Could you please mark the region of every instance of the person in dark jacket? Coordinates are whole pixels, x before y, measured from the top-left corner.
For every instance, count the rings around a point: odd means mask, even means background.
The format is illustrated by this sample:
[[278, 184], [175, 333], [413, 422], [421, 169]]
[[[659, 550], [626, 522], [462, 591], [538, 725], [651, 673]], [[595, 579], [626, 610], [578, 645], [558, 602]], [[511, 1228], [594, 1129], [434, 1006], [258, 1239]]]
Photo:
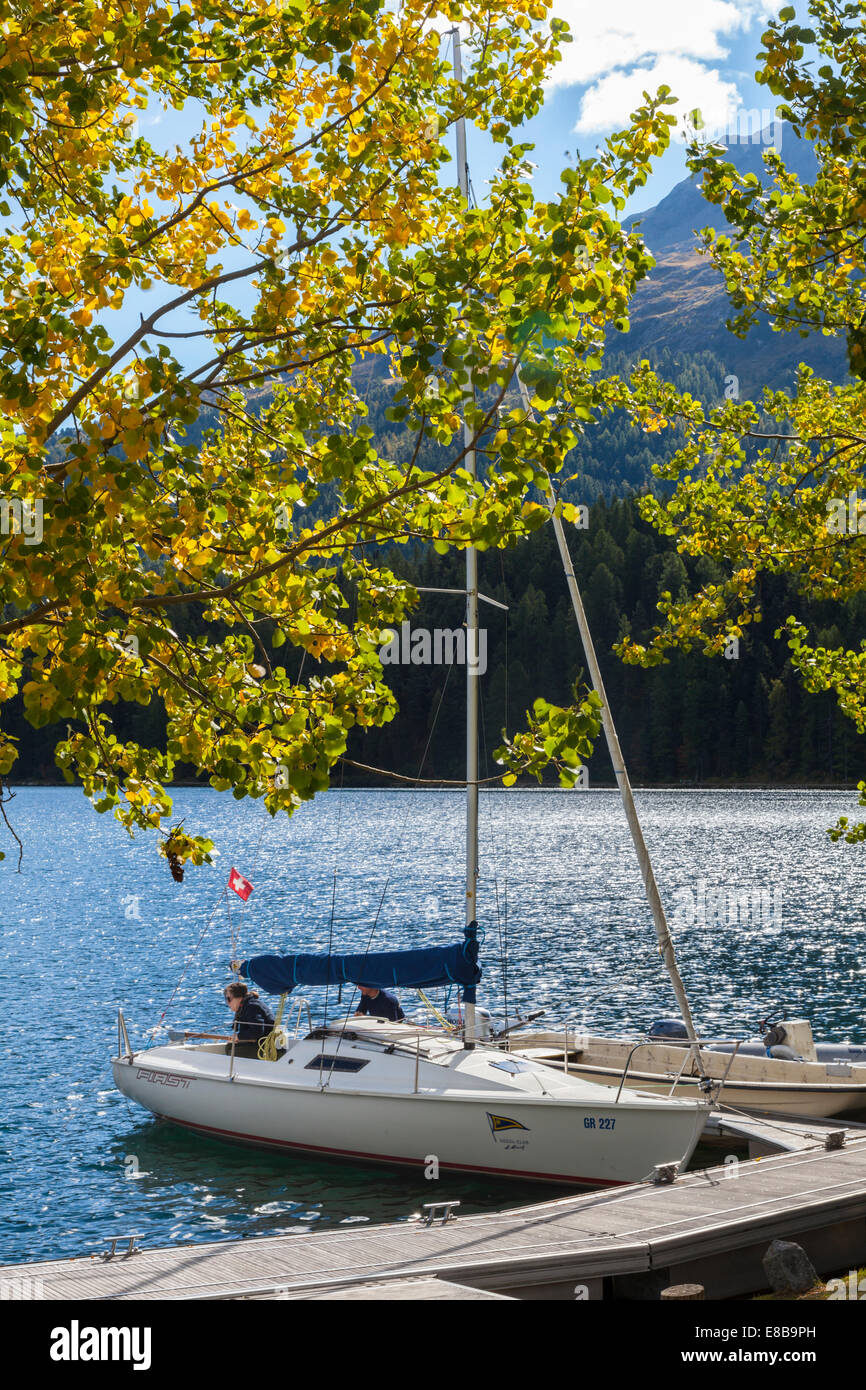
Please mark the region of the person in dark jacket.
[[358, 987], [361, 997], [354, 1017], [367, 1016], [376, 1017], [396, 1022], [404, 1019], [405, 1015], [396, 997], [387, 991], [381, 990], [374, 987], [359, 985]]
[[234, 1032], [239, 1042], [253, 1041], [257, 1042], [270, 1033], [274, 1025], [274, 1018], [268, 1009], [260, 1003], [258, 994], [254, 991], [250, 991], [246, 985], [241, 983], [232, 983], [225, 988], [225, 999], [234, 1016]]

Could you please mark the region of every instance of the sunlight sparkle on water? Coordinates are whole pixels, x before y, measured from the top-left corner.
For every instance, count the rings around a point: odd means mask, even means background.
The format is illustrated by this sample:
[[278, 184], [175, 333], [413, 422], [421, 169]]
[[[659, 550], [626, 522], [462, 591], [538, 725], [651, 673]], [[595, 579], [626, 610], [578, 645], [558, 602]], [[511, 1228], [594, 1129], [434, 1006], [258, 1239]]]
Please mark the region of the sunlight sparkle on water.
[[[345, 951], [366, 943], [388, 873], [391, 877], [375, 936], [378, 948], [418, 946], [459, 938], [463, 911], [463, 801], [458, 793], [334, 791], [303, 807], [290, 822], [271, 822], [260, 806], [202, 789], [178, 789], [174, 813], [191, 829], [217, 840], [222, 858], [175, 885], [151, 843], [129, 840], [111, 819], [95, 816], [75, 788], [20, 788], [15, 797], [15, 826], [25, 844], [22, 874], [8, 874], [0, 919], [5, 948], [0, 971], [7, 996], [27, 1000], [4, 1029], [3, 1169], [14, 1215], [3, 1234], [7, 1261], [69, 1256], [97, 1246], [120, 1220], [152, 1245], [408, 1218], [432, 1195], [420, 1175], [247, 1151], [162, 1126], [110, 1088], [117, 1006], [122, 1006], [135, 1045], [160, 1021], [233, 864], [255, 884], [252, 898], [232, 915], [244, 953], [316, 948], [328, 942], [334, 863], [338, 869], [333, 949]], [[637, 793], [638, 806], [665, 904], [692, 905], [691, 920], [671, 920], [679, 962], [702, 1031], [749, 1033], [768, 1012], [784, 1010], [810, 1017], [816, 1036], [866, 1041], [862, 1019], [862, 861], [856, 846], [830, 843], [825, 831], [842, 814], [856, 814], [853, 794], [817, 791], [683, 791]], [[500, 946], [508, 952], [508, 1013], [544, 1008], [544, 1025], [639, 1034], [655, 1019], [676, 1014], [619, 800], [613, 791], [524, 791], [483, 793], [479, 919], [486, 929], [480, 1002], [498, 1015], [506, 1002]], [[164, 1019], [171, 1026], [223, 1032], [231, 937], [225, 912], [218, 913]], [[436, 1195], [460, 1199], [465, 1213], [550, 1198], [550, 1189], [468, 1177], [439, 1182]], [[760, 918], [731, 904], [778, 891], [779, 917]], [[350, 1002], [330, 991], [331, 1016], [343, 1016]], [[324, 1005], [324, 991], [309, 991], [314, 1011]], [[497, 843], [496, 859], [486, 853], [485, 836]], [[136, 897], [138, 918], [126, 913]]]

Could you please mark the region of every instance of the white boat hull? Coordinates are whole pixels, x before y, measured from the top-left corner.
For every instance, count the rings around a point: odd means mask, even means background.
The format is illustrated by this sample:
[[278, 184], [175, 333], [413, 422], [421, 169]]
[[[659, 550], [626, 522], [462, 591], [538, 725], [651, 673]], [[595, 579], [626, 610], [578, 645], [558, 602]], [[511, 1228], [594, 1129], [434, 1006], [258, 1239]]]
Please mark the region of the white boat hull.
[[[188, 1046], [155, 1048], [112, 1063], [116, 1084], [124, 1094], [164, 1119], [214, 1137], [274, 1149], [423, 1168], [435, 1161], [439, 1169], [570, 1184], [612, 1185], [638, 1181], [650, 1175], [656, 1163], [687, 1163], [702, 1131], [707, 1109], [692, 1103], [637, 1096], [625, 1091], [617, 1104], [615, 1092], [569, 1080], [545, 1094], [479, 1084], [475, 1075], [461, 1075], [461, 1059], [446, 1067], [420, 1062], [418, 1091], [413, 1090], [415, 1060], [388, 1058], [403, 1063], [385, 1092], [372, 1073], [362, 1088], [359, 1076], [332, 1075], [323, 1079], [303, 1061], [323, 1044], [296, 1043], [291, 1074], [286, 1063], [237, 1058], [229, 1080], [230, 1060], [223, 1052]], [[485, 1064], [485, 1053], [465, 1054], [476, 1074]]]

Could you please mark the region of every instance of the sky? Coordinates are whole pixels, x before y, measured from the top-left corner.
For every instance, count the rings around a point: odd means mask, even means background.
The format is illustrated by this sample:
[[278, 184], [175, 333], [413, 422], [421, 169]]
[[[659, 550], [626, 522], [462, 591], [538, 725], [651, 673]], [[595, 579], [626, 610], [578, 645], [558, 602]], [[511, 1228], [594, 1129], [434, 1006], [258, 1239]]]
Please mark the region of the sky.
[[[573, 41], [565, 46], [542, 112], [527, 129], [537, 148], [535, 186], [543, 197], [555, 193], [566, 150], [586, 156], [612, 132], [625, 127], [644, 90], [652, 92], [665, 83], [680, 100], [672, 110], [677, 115], [699, 108], [706, 124], [714, 134], [736, 127], [735, 111], [760, 111], [762, 127], [771, 123], [773, 100], [767, 89], [754, 82], [761, 35], [786, 0], [774, 4], [769, 0], [555, 0], [553, 12], [569, 24]], [[627, 208], [628, 214], [652, 207], [686, 175], [684, 143], [680, 132], [648, 183]], [[805, 0], [795, 0], [798, 18], [806, 20]]]

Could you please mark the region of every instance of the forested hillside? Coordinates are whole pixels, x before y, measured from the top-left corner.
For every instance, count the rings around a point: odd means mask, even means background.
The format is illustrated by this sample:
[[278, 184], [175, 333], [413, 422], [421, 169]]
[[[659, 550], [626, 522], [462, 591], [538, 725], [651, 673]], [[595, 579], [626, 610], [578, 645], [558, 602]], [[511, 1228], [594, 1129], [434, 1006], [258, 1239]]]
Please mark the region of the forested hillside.
[[[667, 541], [641, 522], [631, 499], [594, 502], [586, 531], [569, 528], [573, 558], [625, 754], [635, 782], [660, 784], [849, 782], [862, 773], [866, 742], [837, 710], [833, 697], [806, 695], [789, 667], [785, 644], [773, 638], [774, 628], [793, 603], [782, 584], [766, 589], [764, 623], [740, 642], [738, 659], [707, 658], [698, 653], [676, 656], [670, 664], [650, 670], [623, 666], [610, 649], [626, 631], [640, 637], [653, 622], [655, 597], [664, 589], [676, 594], [687, 577], [686, 563]], [[515, 730], [535, 696], [563, 703], [582, 667], [578, 637], [551, 528], [547, 527], [513, 550], [481, 554], [481, 591], [510, 607], [508, 613], [482, 604], [487, 637], [487, 670], [482, 680], [485, 776], [496, 772], [491, 756], [504, 727]], [[401, 713], [393, 724], [350, 738], [350, 758], [407, 776], [460, 778], [464, 752], [464, 668], [407, 664], [386, 666], [387, 678], [398, 698]], [[19, 700], [7, 713], [9, 731], [21, 740], [15, 780], [62, 780], [53, 762], [54, 726], [35, 731], [23, 720]], [[830, 604], [800, 609], [820, 641], [827, 646], [855, 642], [866, 624], [866, 594], [839, 610]], [[463, 585], [461, 556], [394, 551], [393, 569], [424, 587], [458, 588]], [[118, 732], [146, 743], [164, 744], [164, 718], [157, 700], [147, 707], [129, 706], [117, 714]], [[411, 627], [458, 630], [464, 614], [460, 596], [423, 594]], [[589, 768], [590, 785], [613, 782], [609, 762], [601, 740]], [[299, 654], [286, 645], [273, 653], [274, 663], [299, 663]], [[342, 773], [348, 785], [377, 780], [349, 766]], [[700, 560], [696, 572], [706, 578], [708, 561]], [[433, 735], [426, 761], [422, 757], [432, 728]]]
[[[569, 457], [565, 477], [578, 476], [563, 486], [563, 495], [570, 500], [588, 504], [603, 496], [607, 499], [657, 486], [651, 467], [669, 457], [678, 443], [676, 430], [652, 435], [635, 428], [624, 411], [617, 411], [589, 425], [580, 444]], [[661, 347], [642, 354], [663, 377], [706, 403], [708, 409], [722, 402], [725, 389], [725, 366], [712, 352], [676, 353]], [[394, 398], [395, 386], [378, 380], [359, 382], [359, 399], [380, 451], [388, 457], [398, 459], [406, 456], [406, 432], [387, 417]], [[627, 377], [639, 359], [622, 351], [609, 351], [604, 357], [603, 374]], [[419, 455], [420, 462], [432, 467], [442, 455], [428, 442]], [[519, 404], [516, 391], [504, 401], [508, 410]], [[483, 469], [483, 450], [478, 465]]]
[[[675, 594], [687, 578], [686, 564], [667, 542], [639, 520], [632, 500], [593, 504], [588, 531], [569, 530], [572, 555], [627, 762], [635, 781], [659, 784], [730, 782], [846, 782], [862, 772], [866, 743], [838, 711], [832, 696], [806, 695], [788, 665], [786, 644], [773, 638], [775, 626], [797, 601], [781, 585], [764, 593], [765, 622], [740, 642], [738, 659], [708, 658], [694, 652], [651, 670], [623, 666], [610, 648], [625, 631], [639, 637], [653, 621], [655, 595], [666, 589]], [[490, 755], [504, 726], [513, 730], [536, 695], [564, 703], [582, 666], [578, 636], [551, 528], [546, 528], [517, 549], [481, 555], [481, 591], [509, 605], [508, 615], [484, 605], [488, 669], [483, 681], [487, 774], [495, 771]], [[401, 707], [400, 722], [349, 744], [352, 757], [412, 776], [418, 773], [440, 692], [446, 690], [423, 775], [459, 778], [463, 752], [463, 670], [456, 668], [402, 665], [387, 668]], [[821, 642], [829, 646], [855, 640], [864, 627], [866, 594], [839, 612], [830, 604], [801, 610]], [[459, 557], [429, 555], [411, 563], [397, 558], [394, 566], [424, 586], [457, 587], [462, 583]], [[456, 628], [463, 617], [459, 597], [424, 595], [412, 627]], [[590, 784], [614, 781], [602, 739], [589, 768]], [[698, 561], [698, 575], [708, 574], [707, 561]]]

